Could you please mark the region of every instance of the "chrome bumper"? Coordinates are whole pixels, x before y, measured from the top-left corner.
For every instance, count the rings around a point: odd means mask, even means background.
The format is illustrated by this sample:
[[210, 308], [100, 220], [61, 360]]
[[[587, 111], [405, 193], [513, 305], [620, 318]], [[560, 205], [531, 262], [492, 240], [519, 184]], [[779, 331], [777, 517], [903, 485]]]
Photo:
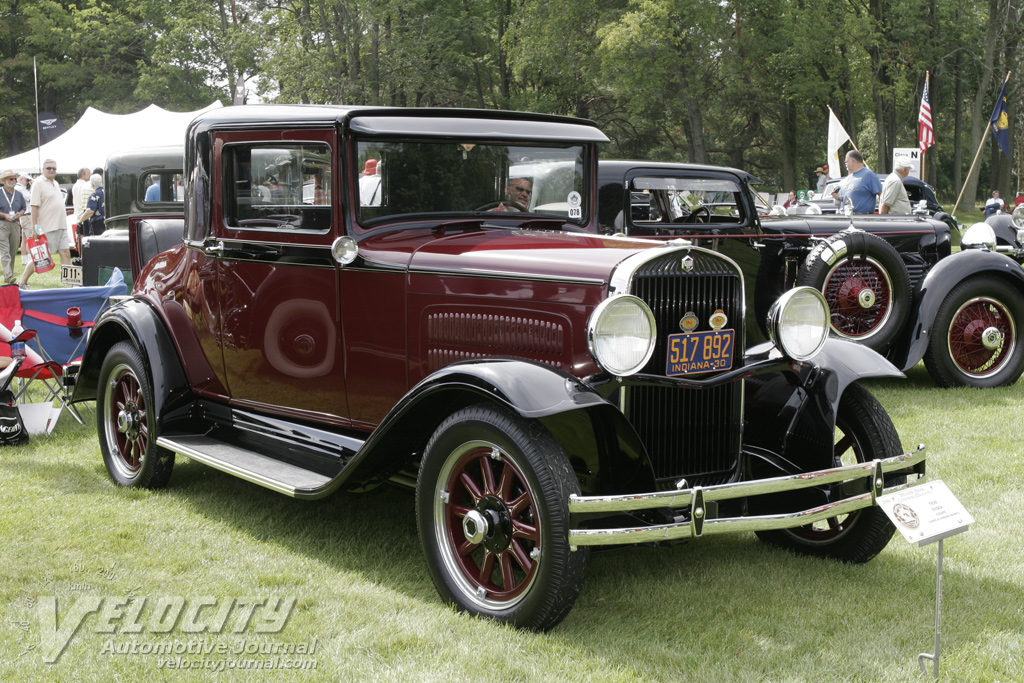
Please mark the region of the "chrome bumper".
[[[666, 508], [689, 508], [690, 521], [669, 524], [615, 529], [570, 529], [569, 542], [572, 549], [582, 546], [644, 543], [675, 540], [711, 534], [782, 529], [802, 526], [872, 506], [878, 496], [922, 483], [922, 476], [906, 484], [883, 488], [883, 474], [910, 468], [925, 460], [925, 447], [920, 443], [915, 451], [885, 459], [788, 476], [671, 491], [611, 496], [569, 496], [569, 513], [611, 513]], [[781, 493], [823, 485], [851, 482], [858, 479], [868, 479], [871, 491], [806, 510], [784, 514], [725, 518], [707, 518], [706, 503], [766, 494]]]

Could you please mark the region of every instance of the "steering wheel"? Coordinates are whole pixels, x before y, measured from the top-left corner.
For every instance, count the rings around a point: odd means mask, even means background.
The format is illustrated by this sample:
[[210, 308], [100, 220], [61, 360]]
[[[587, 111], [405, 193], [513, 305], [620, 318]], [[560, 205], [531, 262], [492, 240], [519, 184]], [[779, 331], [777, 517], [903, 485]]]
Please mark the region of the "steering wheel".
[[[693, 209], [688, 216], [684, 217], [683, 223], [705, 223], [710, 222], [711, 213], [709, 207], [701, 205]], [[703, 214], [705, 217], [703, 220], [697, 217]]]
[[529, 208], [513, 200], [505, 200], [503, 201], [490, 202], [479, 207], [474, 211], [492, 211], [504, 205], [510, 207], [508, 210], [527, 212]]

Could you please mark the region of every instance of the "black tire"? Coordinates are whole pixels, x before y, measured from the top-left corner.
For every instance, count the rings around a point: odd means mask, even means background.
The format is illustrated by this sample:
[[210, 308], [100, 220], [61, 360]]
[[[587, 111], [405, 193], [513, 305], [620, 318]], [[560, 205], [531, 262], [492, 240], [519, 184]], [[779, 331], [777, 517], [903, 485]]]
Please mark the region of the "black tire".
[[426, 449], [418, 477], [416, 503], [419, 533], [432, 578], [440, 596], [458, 609], [523, 628], [546, 630], [558, 624], [572, 607], [580, 591], [588, 558], [587, 548], [571, 551], [568, 542], [568, 497], [579, 492], [578, 481], [560, 445], [542, 425], [494, 405], [476, 405], [455, 412], [437, 428]]
[[1011, 385], [1018, 380], [1024, 370], [1024, 346], [1019, 338], [1018, 323], [1024, 324], [1024, 302], [1016, 289], [998, 278], [989, 276], [977, 276], [961, 282], [952, 289], [939, 308], [931, 328], [931, 337], [925, 357], [926, 366], [936, 383], [943, 387], [969, 386], [983, 388]]
[[118, 485], [127, 487], [162, 488], [168, 483], [174, 463], [174, 452], [156, 445], [155, 413], [151, 412], [154, 404], [151, 385], [140, 354], [131, 342], [124, 341], [113, 346], [107, 354], [100, 371], [97, 399], [97, 429], [102, 455], [109, 474]]
[[888, 345], [902, 330], [910, 311], [912, 292], [908, 271], [896, 249], [878, 236], [858, 230], [845, 230], [819, 243], [808, 256], [796, 280], [796, 286], [811, 286], [823, 293], [831, 312], [831, 333], [840, 338], [861, 343], [879, 352], [884, 352]]
[[[835, 559], [850, 563], [864, 563], [875, 557], [889, 542], [895, 529], [881, 508], [873, 506], [807, 526], [782, 530], [757, 532], [758, 537], [763, 541], [804, 554]], [[896, 430], [884, 409], [868, 391], [859, 385], [854, 384], [848, 387], [840, 401], [837, 419], [837, 437], [834, 454], [836, 466], [870, 461], [897, 455], [901, 452], [901, 445]], [[892, 477], [885, 483], [893, 485], [905, 482], [905, 477]]]

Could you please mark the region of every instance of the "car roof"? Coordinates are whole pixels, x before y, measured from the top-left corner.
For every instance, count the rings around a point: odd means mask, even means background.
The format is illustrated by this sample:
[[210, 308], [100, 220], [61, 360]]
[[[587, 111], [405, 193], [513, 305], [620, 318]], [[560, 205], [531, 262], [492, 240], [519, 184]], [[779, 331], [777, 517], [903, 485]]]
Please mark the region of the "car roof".
[[195, 132], [241, 124], [247, 127], [275, 126], [282, 125], [303, 127], [342, 125], [367, 135], [433, 135], [450, 138], [524, 139], [552, 141], [609, 142], [607, 138], [591, 120], [535, 113], [477, 109], [374, 107], [330, 105], [245, 105], [220, 108], [202, 113], [194, 119], [190, 127]]
[[626, 160], [610, 160], [600, 159], [599, 164], [599, 177], [616, 176], [621, 177], [632, 170], [640, 169], [653, 171], [699, 173], [730, 173], [738, 176], [744, 181], [757, 183], [761, 181], [748, 172], [735, 168], [720, 166], [672, 162], [661, 162]]

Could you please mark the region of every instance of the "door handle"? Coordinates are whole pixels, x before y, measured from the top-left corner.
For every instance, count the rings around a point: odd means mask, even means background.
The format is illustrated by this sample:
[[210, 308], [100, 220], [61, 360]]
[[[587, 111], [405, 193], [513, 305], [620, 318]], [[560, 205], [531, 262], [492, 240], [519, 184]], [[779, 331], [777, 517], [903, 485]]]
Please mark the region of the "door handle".
[[212, 245], [203, 246], [204, 253], [210, 256], [222, 255], [225, 250], [225, 246], [223, 241], [219, 241]]

